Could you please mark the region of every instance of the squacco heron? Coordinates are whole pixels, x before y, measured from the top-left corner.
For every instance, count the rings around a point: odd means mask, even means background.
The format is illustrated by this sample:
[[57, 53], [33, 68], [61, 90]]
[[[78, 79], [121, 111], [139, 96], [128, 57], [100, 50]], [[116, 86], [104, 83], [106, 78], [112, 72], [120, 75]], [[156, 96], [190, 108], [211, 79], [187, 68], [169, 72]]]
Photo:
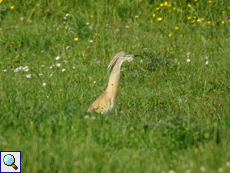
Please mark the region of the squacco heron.
[[102, 114], [113, 110], [115, 106], [115, 103], [118, 93], [120, 79], [120, 75], [121, 67], [122, 63], [127, 60], [132, 61], [133, 57], [140, 56], [138, 55], [132, 55], [128, 54], [125, 52], [120, 52], [116, 54], [110, 63], [108, 67], [111, 73], [109, 79], [108, 85], [106, 89], [102, 95], [89, 107], [88, 112], [90, 112], [93, 110], [97, 112]]

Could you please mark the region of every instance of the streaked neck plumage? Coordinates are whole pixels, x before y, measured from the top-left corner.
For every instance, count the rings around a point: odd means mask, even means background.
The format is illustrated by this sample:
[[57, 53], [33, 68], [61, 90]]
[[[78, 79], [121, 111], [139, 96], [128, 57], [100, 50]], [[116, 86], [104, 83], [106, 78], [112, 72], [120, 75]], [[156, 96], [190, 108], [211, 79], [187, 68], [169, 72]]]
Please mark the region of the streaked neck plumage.
[[113, 102], [116, 100], [118, 92], [120, 79], [120, 72], [121, 66], [123, 62], [124, 61], [118, 61], [114, 66], [111, 72], [109, 79], [108, 86], [106, 90], [107, 93]]

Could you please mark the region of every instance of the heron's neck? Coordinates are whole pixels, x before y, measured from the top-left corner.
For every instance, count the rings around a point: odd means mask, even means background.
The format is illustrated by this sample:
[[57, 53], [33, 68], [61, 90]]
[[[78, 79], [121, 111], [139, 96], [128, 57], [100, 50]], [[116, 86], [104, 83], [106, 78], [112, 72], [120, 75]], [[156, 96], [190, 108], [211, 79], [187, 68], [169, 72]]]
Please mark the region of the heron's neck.
[[115, 101], [117, 96], [119, 87], [120, 75], [120, 68], [121, 66], [118, 62], [113, 68], [110, 75], [107, 89], [106, 89], [108, 96], [112, 99], [110, 100]]

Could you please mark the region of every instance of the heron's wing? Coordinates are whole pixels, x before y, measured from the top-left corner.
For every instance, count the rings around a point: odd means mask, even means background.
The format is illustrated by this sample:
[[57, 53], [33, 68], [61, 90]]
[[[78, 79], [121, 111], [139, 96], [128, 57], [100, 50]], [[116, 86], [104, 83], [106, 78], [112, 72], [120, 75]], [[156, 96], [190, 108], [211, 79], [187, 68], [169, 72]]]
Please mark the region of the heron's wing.
[[107, 112], [109, 109], [111, 102], [111, 98], [106, 94], [108, 93], [104, 92], [90, 107], [88, 110], [88, 112], [91, 112], [93, 110], [99, 113], [103, 112]]

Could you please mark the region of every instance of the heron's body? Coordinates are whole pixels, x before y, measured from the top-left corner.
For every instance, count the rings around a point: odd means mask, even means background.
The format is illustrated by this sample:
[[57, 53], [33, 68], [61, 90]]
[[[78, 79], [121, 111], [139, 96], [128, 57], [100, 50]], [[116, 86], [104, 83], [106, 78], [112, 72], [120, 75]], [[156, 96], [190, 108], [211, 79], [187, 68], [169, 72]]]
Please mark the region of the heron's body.
[[109, 79], [108, 85], [106, 89], [102, 95], [94, 102], [88, 110], [88, 112], [92, 112], [90, 111], [94, 110], [99, 113], [103, 113], [102, 114], [109, 111], [112, 111], [115, 106], [115, 103], [118, 93], [120, 78], [120, 71], [122, 63], [127, 60], [132, 60], [132, 56], [133, 57], [138, 55], [128, 55], [128, 54], [124, 52], [120, 52], [116, 54], [113, 59], [110, 63], [108, 67], [110, 68], [111, 72]]

